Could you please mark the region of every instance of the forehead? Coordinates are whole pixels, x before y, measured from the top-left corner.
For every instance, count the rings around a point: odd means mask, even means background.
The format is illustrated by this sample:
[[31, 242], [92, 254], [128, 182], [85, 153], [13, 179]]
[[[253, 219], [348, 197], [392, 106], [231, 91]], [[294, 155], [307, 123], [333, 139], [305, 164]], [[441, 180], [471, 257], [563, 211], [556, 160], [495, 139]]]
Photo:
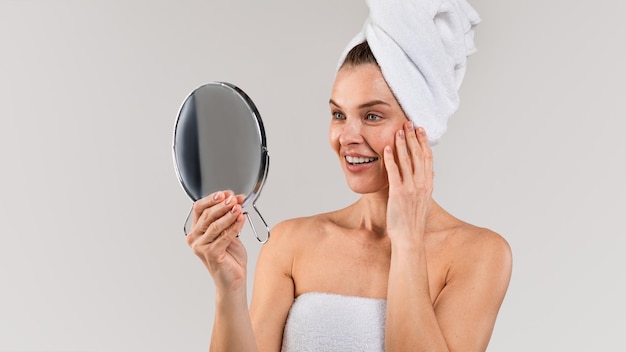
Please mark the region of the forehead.
[[331, 95], [331, 99], [339, 105], [347, 107], [358, 105], [371, 100], [379, 100], [384, 101], [393, 106], [399, 106], [392, 92], [384, 79], [380, 70], [375, 64], [364, 64], [363, 65], [342, 67], [338, 72], [333, 87]]

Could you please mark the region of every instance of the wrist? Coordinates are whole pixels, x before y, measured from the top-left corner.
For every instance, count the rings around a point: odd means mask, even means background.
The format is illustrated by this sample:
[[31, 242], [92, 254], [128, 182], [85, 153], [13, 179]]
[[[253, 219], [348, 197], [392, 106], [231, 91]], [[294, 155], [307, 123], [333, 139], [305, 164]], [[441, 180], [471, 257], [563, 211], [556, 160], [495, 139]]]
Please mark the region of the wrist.
[[215, 271], [210, 271], [211, 277], [216, 289], [216, 295], [219, 296], [221, 295], [226, 296], [234, 295], [247, 294], [247, 275], [246, 270], [233, 276], [229, 273], [227, 268], [225, 269], [221, 268]]
[[248, 294], [245, 286], [241, 289], [233, 290], [229, 290], [217, 289], [215, 292], [215, 303], [218, 308], [220, 307], [224, 308], [229, 311], [237, 307], [245, 307], [247, 310], [248, 304]]
[[392, 250], [401, 251], [408, 251], [413, 252], [419, 250], [423, 250], [424, 246], [423, 233], [407, 233], [393, 232], [389, 231], [389, 236], [391, 240]]
[[244, 278], [241, 280], [237, 280], [237, 282], [231, 282], [223, 283], [215, 281], [216, 294], [225, 296], [247, 294], [247, 286]]

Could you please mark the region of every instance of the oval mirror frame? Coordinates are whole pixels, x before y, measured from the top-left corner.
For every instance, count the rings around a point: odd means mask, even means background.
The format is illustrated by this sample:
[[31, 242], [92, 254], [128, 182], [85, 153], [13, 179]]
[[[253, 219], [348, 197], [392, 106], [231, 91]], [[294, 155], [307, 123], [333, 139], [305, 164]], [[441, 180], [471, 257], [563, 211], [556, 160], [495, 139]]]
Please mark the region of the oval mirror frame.
[[[209, 82], [193, 90], [186, 98], [180, 108], [175, 123], [172, 149], [175, 169], [180, 185], [193, 202], [221, 190], [231, 190], [238, 194], [244, 194], [245, 198], [242, 207], [256, 237], [263, 244], [269, 239], [269, 228], [255, 205], [267, 177], [269, 168], [269, 156], [264, 126], [257, 108], [248, 95], [234, 84], [223, 82]], [[252, 214], [260, 219], [268, 232], [264, 239], [260, 237], [251, 217], [250, 207], [254, 210]], [[192, 210], [185, 223], [184, 232], [188, 233]]]

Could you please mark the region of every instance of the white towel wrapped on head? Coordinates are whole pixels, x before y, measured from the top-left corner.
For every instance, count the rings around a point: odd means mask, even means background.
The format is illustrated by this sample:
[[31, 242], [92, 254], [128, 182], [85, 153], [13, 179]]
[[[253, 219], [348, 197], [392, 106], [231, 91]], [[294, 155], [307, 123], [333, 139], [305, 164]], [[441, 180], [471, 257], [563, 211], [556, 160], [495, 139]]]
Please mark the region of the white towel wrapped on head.
[[448, 118], [457, 110], [459, 103], [458, 91], [465, 73], [467, 56], [476, 51], [473, 38], [475, 25], [480, 22], [479, 15], [466, 0], [367, 0], [370, 14], [362, 30], [349, 44], [340, 58], [340, 67], [350, 49], [363, 42], [367, 41], [381, 69], [383, 76], [409, 119], [426, 130], [431, 145], [436, 144], [447, 129]]

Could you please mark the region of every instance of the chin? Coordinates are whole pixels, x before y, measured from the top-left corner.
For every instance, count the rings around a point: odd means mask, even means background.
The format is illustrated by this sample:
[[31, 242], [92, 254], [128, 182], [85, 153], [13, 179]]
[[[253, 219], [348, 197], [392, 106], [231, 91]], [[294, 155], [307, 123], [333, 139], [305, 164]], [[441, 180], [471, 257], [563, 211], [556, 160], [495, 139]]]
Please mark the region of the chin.
[[355, 193], [363, 195], [366, 194], [376, 193], [382, 190], [387, 188], [387, 184], [378, 184], [374, 182], [368, 182], [358, 181], [358, 182], [347, 180], [347, 183], [350, 189]]

